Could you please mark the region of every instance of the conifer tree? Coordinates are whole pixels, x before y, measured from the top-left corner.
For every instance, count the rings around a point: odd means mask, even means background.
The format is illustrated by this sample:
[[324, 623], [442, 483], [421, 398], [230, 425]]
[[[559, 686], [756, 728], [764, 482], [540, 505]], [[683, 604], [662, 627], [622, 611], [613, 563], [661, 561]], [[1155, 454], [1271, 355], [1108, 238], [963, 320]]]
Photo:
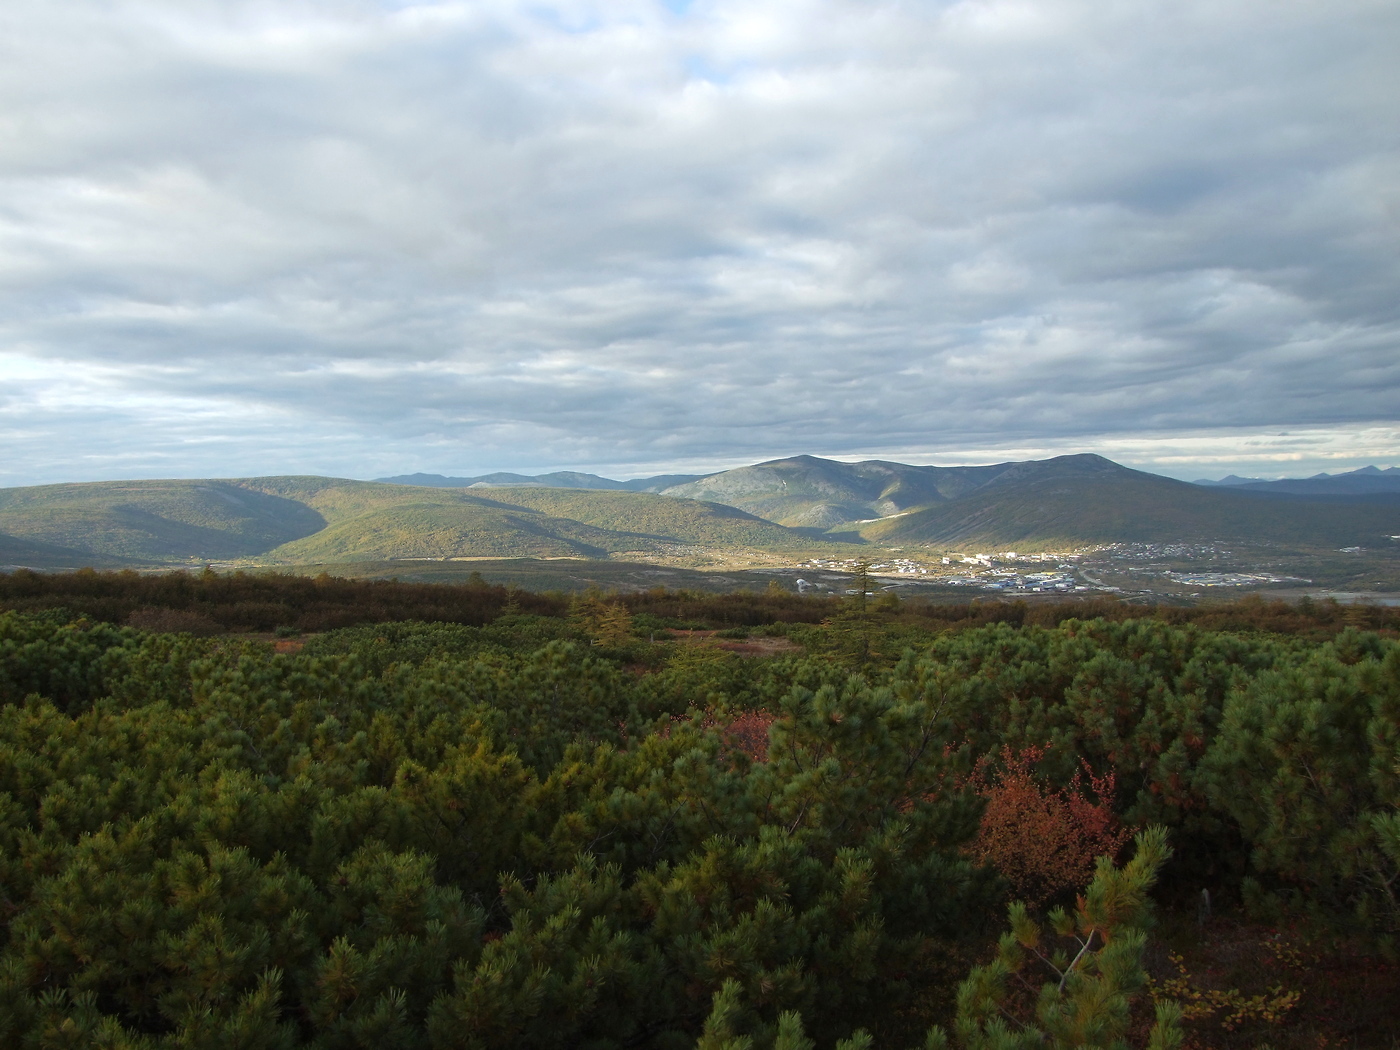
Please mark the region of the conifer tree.
[[571, 606], [570, 619], [594, 644], [614, 647], [623, 645], [631, 639], [632, 617], [625, 605], [618, 601], [610, 601], [597, 591], [591, 590], [575, 599]]
[[[1283, 900], [1386, 930], [1400, 885], [1400, 644], [1353, 630], [1328, 643], [1216, 633], [1151, 621], [977, 626], [938, 637], [896, 665], [816, 643], [814, 653], [759, 660], [678, 645], [657, 674], [633, 674], [628, 649], [586, 645], [563, 619], [512, 613], [484, 627], [399, 622], [328, 632], [290, 654], [253, 641], [154, 634], [56, 615], [0, 615], [0, 1046], [174, 1050], [225, 1047], [403, 1050], [529, 1046], [821, 1050], [905, 1049], [939, 995], [928, 964], [962, 928], [982, 921], [994, 884], [965, 854], [981, 808], [967, 779], [978, 757], [1047, 744], [1034, 773], [1046, 792], [1064, 794], [1082, 755], [1124, 792], [1128, 822], [1159, 813], [1183, 854], [1223, 849]], [[971, 974], [953, 1037], [934, 1031], [925, 1050], [959, 1040], [967, 1046], [1113, 1046], [1140, 978], [1147, 889], [1166, 846], [1148, 835], [1123, 870], [1103, 863], [1077, 907], [1041, 923], [1019, 908], [995, 961]], [[250, 580], [187, 578], [159, 585], [257, 594]], [[1159, 1020], [1156, 1050], [1170, 1048], [1171, 1008]], [[896, 636], [868, 617], [880, 649]]]
[[1395, 810], [1400, 801], [1400, 647], [1382, 648], [1378, 636], [1347, 632], [1308, 655], [1302, 664], [1261, 674], [1229, 698], [1218, 733], [1200, 770], [1200, 783], [1215, 805], [1235, 822], [1251, 849], [1249, 860], [1256, 879], [1245, 886], [1255, 906], [1266, 910], [1295, 909], [1327, 922], [1350, 921], [1360, 933], [1391, 943], [1400, 932], [1400, 859], [1392, 833]]
[[[1151, 910], [1149, 891], [1169, 854], [1165, 829], [1156, 826], [1137, 835], [1135, 857], [1120, 870], [1106, 857], [1100, 859], [1097, 873], [1071, 913], [1057, 908], [1048, 914], [1050, 936], [1019, 901], [1010, 907], [1010, 931], [1002, 936], [994, 961], [974, 969], [959, 990], [955, 1035], [963, 1050], [1029, 1050], [1048, 1046], [1058, 1050], [1125, 1050], [1132, 996], [1146, 983], [1142, 962]], [[1179, 1006], [1160, 1003], [1147, 1050], [1174, 1050], [1182, 1041]], [[946, 1046], [946, 1036], [936, 1030], [929, 1039], [931, 1047]], [[1036, 976], [1048, 979], [1035, 991]]]

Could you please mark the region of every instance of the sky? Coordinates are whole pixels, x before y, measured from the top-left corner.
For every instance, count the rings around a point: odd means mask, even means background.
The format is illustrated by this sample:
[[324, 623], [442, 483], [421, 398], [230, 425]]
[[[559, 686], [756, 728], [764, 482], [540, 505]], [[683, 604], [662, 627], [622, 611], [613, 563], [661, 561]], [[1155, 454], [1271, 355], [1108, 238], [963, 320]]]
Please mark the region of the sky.
[[0, 8], [0, 485], [156, 477], [594, 471], [616, 477], [715, 470], [797, 453], [952, 465], [1092, 452], [1175, 477], [1296, 476], [1400, 463], [1400, 5], [1391, 0], [1122, 0], [434, 2], [355, 0], [7, 0]]

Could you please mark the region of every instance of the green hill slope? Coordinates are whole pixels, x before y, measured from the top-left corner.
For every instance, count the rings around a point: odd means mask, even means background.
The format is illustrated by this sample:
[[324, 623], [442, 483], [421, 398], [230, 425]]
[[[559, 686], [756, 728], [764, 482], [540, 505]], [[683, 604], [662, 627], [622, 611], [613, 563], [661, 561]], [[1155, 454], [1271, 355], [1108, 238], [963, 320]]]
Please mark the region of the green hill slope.
[[5, 567], [19, 566], [37, 569], [120, 568], [137, 564], [125, 559], [91, 553], [39, 542], [24, 540], [8, 535], [0, 534], [0, 566]]
[[300, 501], [250, 489], [235, 481], [178, 480], [88, 483], [0, 489], [0, 532], [31, 542], [59, 546], [92, 555], [156, 562], [194, 558], [233, 558], [254, 555], [325, 527], [324, 518]]
[[958, 498], [993, 479], [1011, 464], [978, 467], [923, 467], [875, 460], [850, 464], [808, 456], [799, 456], [731, 470], [663, 490], [666, 495], [724, 503], [785, 526], [825, 529], [895, 514], [914, 507]]
[[927, 507], [861, 527], [861, 533], [868, 541], [882, 544], [924, 542], [949, 545], [1119, 541], [1160, 542], [1178, 541], [1249, 540], [1328, 546], [1380, 546], [1400, 530], [1400, 506], [1298, 499], [1264, 499], [1226, 490], [1205, 488], [1125, 468], [1098, 457], [1061, 457], [998, 479], [962, 499]]
[[812, 539], [733, 508], [642, 493], [538, 488], [461, 490], [303, 476], [210, 481], [139, 481], [0, 490], [0, 535], [9, 535], [10, 556], [0, 544], [0, 564], [62, 565], [87, 564], [165, 564], [202, 560], [254, 559], [275, 564], [464, 557], [602, 557], [625, 552], [669, 554], [679, 546], [771, 551], [813, 548]]
[[605, 557], [611, 553], [640, 550], [659, 545], [651, 541], [520, 508], [461, 503], [417, 502], [370, 511], [330, 526], [320, 532], [269, 551], [265, 560], [288, 563], [470, 557]]
[[[267, 552], [268, 560], [295, 562], [465, 557], [602, 557], [625, 552], [667, 553], [678, 545], [736, 550], [787, 551], [819, 549], [828, 545], [730, 507], [684, 499], [630, 492], [529, 487], [464, 491], [352, 483], [342, 488], [321, 488], [303, 497], [332, 523], [323, 531]], [[284, 484], [279, 490], [290, 493], [295, 487]]]
[[479, 494], [468, 494], [464, 490], [420, 487], [315, 476], [276, 476], [259, 478], [240, 479], [237, 484], [259, 492], [301, 503], [315, 511], [330, 526], [373, 511], [415, 503], [426, 503], [446, 505], [493, 505], [491, 498], [483, 491]]
[[593, 474], [570, 471], [559, 471], [534, 476], [503, 472], [467, 477], [455, 477], [438, 474], [418, 473], [375, 479], [380, 482], [423, 487], [465, 488], [470, 487], [535, 487], [630, 491], [637, 492], [658, 492], [665, 488], [701, 479], [704, 475], [662, 475], [619, 481]]
[[745, 547], [769, 550], [809, 549], [814, 545], [811, 538], [731, 506], [693, 499], [645, 493], [538, 488], [490, 489], [490, 499], [522, 507], [527, 507], [558, 518], [567, 518], [603, 529], [668, 538], [695, 545]]
[[[910, 467], [880, 462], [847, 464], [803, 456], [731, 471], [656, 494], [609, 490], [532, 487], [464, 490], [302, 476], [199, 481], [134, 481], [0, 489], [0, 564], [69, 567], [76, 565], [179, 564], [208, 560], [292, 564], [456, 558], [567, 557], [603, 558], [629, 553], [687, 564], [761, 552], [784, 558], [804, 551], [848, 557], [859, 549], [834, 541], [856, 528], [863, 543], [1022, 546], [1122, 541], [1250, 540], [1333, 547], [1389, 547], [1400, 530], [1400, 501], [1389, 497], [1316, 497], [1258, 494], [1193, 485], [1125, 468], [1100, 457], [1087, 455], [967, 468]], [[683, 493], [704, 490], [725, 502], [684, 498]], [[808, 527], [804, 532], [764, 518], [765, 514]], [[825, 524], [830, 531], [824, 539], [810, 531]]]
[[911, 543], [1014, 545], [1126, 541], [1263, 540], [1319, 546], [1381, 546], [1400, 531], [1400, 506], [1379, 501], [1327, 499], [1277, 495], [1268, 498], [1227, 488], [1207, 488], [1133, 470], [1099, 456], [1087, 454], [973, 467], [923, 467], [877, 461], [847, 464], [805, 455], [739, 468], [665, 490], [666, 495], [714, 500], [784, 525], [826, 529], [834, 537], [856, 531], [866, 542], [884, 545]]

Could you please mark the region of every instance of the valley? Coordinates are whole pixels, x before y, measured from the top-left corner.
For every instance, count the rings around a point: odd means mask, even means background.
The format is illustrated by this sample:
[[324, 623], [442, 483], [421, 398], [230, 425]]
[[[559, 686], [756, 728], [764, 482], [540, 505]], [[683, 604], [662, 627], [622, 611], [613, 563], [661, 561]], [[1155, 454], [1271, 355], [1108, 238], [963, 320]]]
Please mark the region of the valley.
[[1131, 600], [1195, 602], [1252, 592], [1382, 597], [1400, 592], [1400, 491], [1388, 472], [1310, 481], [1297, 492], [1275, 483], [1195, 485], [1137, 471], [1094, 455], [969, 467], [924, 467], [878, 461], [850, 464], [803, 455], [701, 477], [665, 475], [632, 483], [579, 474], [462, 478], [416, 475], [373, 482], [311, 476], [107, 482], [0, 489], [0, 565], [50, 570], [82, 568], [152, 570], [210, 565], [220, 570], [283, 569], [365, 578], [463, 580], [475, 573], [495, 582], [570, 590], [596, 586], [635, 591], [682, 576], [700, 591], [774, 585], [799, 593], [844, 593], [859, 565], [866, 564], [876, 589], [951, 601], [974, 595], [1039, 600], [1068, 595], [1112, 594]]

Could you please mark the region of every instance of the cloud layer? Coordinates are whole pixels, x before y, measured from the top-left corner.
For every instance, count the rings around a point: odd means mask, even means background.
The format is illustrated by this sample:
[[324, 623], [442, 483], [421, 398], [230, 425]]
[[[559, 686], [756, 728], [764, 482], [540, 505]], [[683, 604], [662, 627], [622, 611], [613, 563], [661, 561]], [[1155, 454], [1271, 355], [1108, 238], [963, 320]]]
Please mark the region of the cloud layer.
[[1400, 7], [1385, 0], [1100, 3], [1081, 0], [892, 3], [773, 0], [422, 3], [205, 0], [12, 0], [0, 23], [0, 485], [107, 477], [591, 468], [619, 475], [732, 464], [796, 452], [952, 459], [1091, 448], [1189, 477], [1203, 464], [1278, 473], [1397, 460], [1400, 445]]

